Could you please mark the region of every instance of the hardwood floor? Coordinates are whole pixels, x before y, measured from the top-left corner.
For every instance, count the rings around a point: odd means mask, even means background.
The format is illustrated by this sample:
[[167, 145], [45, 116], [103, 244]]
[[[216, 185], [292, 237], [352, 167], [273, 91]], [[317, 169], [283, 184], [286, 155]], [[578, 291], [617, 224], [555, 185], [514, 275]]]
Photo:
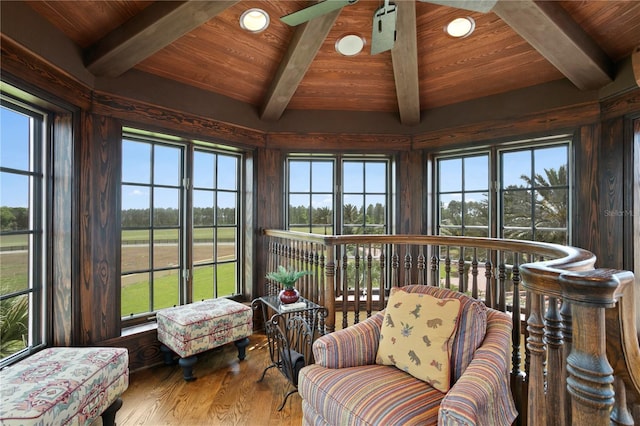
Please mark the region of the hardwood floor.
[[257, 383], [265, 367], [270, 365], [266, 336], [260, 332], [251, 336], [245, 360], [239, 361], [236, 348], [232, 343], [199, 356], [194, 370], [197, 380], [190, 382], [183, 381], [181, 367], [163, 365], [132, 373], [128, 390], [123, 395], [123, 407], [117, 412], [116, 421], [118, 426], [147, 425], [151, 426], [170, 425], [190, 426], [209, 425], [249, 425], [253, 426], [288, 425], [300, 426], [302, 417], [300, 396], [296, 393], [292, 394], [281, 411], [276, 411], [287, 392], [292, 389], [284, 377], [276, 369], [270, 369], [262, 382]]

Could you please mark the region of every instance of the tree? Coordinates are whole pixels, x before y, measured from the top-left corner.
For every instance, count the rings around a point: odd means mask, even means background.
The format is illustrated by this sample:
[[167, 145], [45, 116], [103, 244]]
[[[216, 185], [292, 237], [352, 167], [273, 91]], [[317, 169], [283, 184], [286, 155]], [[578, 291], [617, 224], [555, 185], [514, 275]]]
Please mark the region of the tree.
[[[522, 190], [523, 186], [517, 188], [507, 188], [504, 194], [504, 211], [505, 223], [509, 226], [520, 226], [529, 228], [533, 227], [532, 231], [519, 230], [510, 233], [509, 238], [527, 239], [564, 244], [566, 243], [566, 235], [568, 205], [567, 182], [567, 167], [563, 165], [557, 170], [553, 168], [544, 169], [544, 175], [538, 173], [533, 178], [523, 174], [521, 178], [526, 184], [526, 190]], [[532, 189], [534, 191], [533, 210], [531, 194]], [[541, 228], [551, 228], [551, 230], [537, 231]]]

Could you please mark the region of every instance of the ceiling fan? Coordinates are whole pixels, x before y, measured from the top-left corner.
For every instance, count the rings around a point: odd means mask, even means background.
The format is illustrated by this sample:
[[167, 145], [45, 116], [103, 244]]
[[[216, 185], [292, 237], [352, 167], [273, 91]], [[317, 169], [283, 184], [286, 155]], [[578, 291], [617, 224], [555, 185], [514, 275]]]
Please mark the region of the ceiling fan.
[[[392, 49], [394, 45], [396, 37], [396, 25], [397, 9], [398, 5], [387, 0], [384, 0], [384, 4], [374, 12], [371, 42], [371, 53], [372, 55]], [[291, 26], [296, 26], [318, 17], [337, 10], [349, 5], [355, 4], [359, 0], [325, 0], [312, 5], [287, 15], [280, 17], [281, 21]], [[490, 11], [498, 0], [418, 0], [425, 2], [442, 5], [473, 11], [486, 13]]]

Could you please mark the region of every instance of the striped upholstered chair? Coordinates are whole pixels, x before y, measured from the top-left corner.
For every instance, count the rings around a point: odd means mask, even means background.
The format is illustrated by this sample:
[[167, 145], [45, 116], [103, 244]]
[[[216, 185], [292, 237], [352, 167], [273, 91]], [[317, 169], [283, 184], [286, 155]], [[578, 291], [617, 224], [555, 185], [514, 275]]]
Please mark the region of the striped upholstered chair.
[[395, 366], [375, 364], [385, 315], [383, 311], [351, 327], [323, 336], [314, 342], [313, 349], [316, 362], [300, 370], [298, 391], [302, 398], [303, 425], [384, 425], [510, 425], [517, 415], [509, 387], [509, 352], [512, 326], [510, 317], [504, 313], [488, 308], [481, 302], [460, 293], [431, 286], [411, 285], [402, 288], [409, 293], [425, 293], [437, 298], [455, 298], [460, 300], [460, 308], [450, 348], [450, 387], [446, 394]]

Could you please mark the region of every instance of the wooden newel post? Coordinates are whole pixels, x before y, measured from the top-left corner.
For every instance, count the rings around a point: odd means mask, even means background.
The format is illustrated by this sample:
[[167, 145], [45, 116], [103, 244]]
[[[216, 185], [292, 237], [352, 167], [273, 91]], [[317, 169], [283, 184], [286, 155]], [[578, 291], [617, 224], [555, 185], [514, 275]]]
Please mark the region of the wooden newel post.
[[605, 309], [615, 306], [614, 294], [620, 283], [610, 270], [599, 269], [582, 272], [571, 272], [560, 275], [560, 283], [564, 298], [571, 303], [573, 320], [573, 347], [567, 359], [567, 390], [571, 398], [572, 416], [573, 424], [586, 424], [593, 426], [610, 424], [610, 414], [614, 403], [613, 370], [606, 357]]

